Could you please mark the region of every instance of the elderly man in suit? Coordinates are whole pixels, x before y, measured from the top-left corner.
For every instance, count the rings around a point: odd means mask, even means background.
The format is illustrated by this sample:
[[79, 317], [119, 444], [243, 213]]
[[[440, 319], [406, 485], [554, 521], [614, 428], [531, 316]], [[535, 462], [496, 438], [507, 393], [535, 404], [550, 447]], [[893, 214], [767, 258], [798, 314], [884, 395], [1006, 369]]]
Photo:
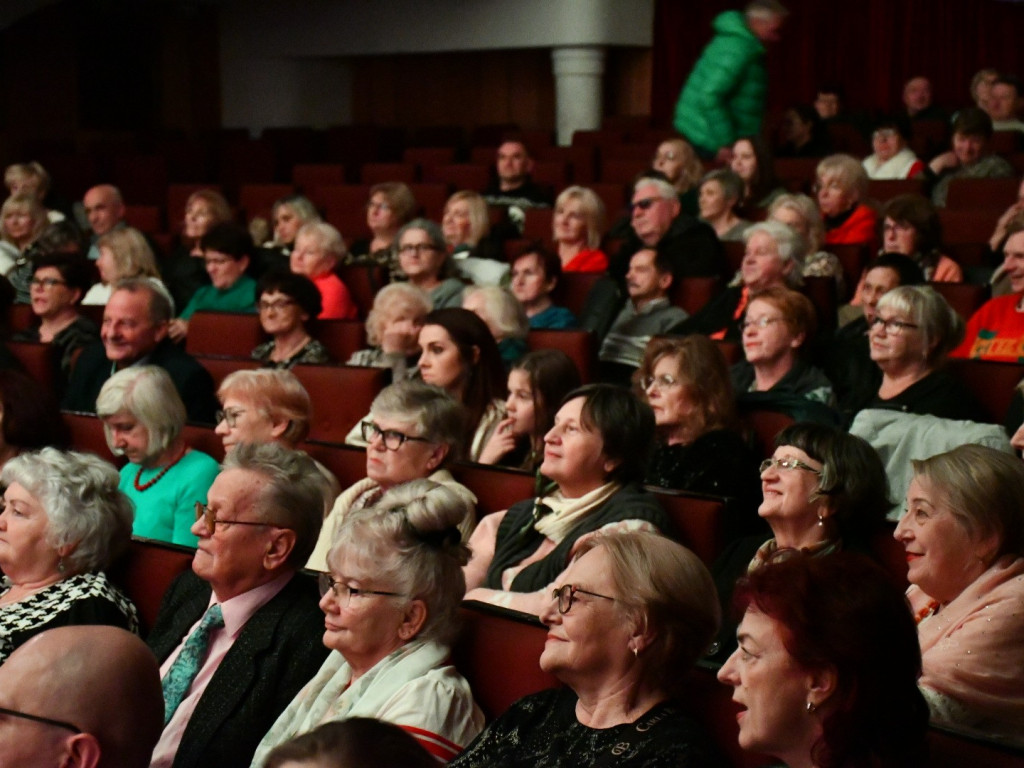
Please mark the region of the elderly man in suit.
[[146, 768], [161, 727], [162, 704], [156, 660], [142, 641], [131, 633], [113, 626], [63, 626], [40, 633], [14, 651], [0, 669], [0, 706], [4, 711], [0, 723], [0, 764], [6, 768], [55, 768], [62, 765], [78, 768]]
[[166, 709], [164, 731], [153, 753], [153, 768], [242, 768], [250, 764], [256, 746], [284, 708], [319, 668], [328, 653], [321, 641], [324, 628], [317, 587], [310, 577], [297, 573], [311, 554], [320, 530], [328, 488], [322, 472], [308, 455], [272, 444], [242, 444], [229, 454], [209, 491], [207, 506], [197, 504], [197, 520], [192, 530], [200, 539], [191, 570], [178, 578], [169, 589], [148, 642], [160, 662]]

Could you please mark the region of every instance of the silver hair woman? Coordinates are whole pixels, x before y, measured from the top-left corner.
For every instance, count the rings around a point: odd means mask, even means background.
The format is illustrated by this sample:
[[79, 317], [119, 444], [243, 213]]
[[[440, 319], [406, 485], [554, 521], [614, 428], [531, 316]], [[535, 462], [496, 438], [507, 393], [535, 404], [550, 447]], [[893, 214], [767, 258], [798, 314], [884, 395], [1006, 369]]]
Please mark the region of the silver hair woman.
[[195, 501], [206, 502], [206, 494], [219, 470], [217, 462], [206, 454], [189, 448], [182, 433], [186, 415], [185, 407], [167, 372], [158, 366], [132, 366], [115, 373], [103, 386], [97, 399], [96, 412], [103, 421], [108, 444], [113, 454], [126, 457], [129, 462], [121, 470], [120, 487], [135, 504], [136, 512], [133, 533], [138, 536], [192, 546], [198, 541], [192, 531]]
[[357, 438], [366, 448], [366, 478], [357, 482], [341, 493], [325, 521], [317, 548], [306, 567], [324, 572], [327, 567], [326, 558], [342, 520], [350, 513], [372, 505], [384, 492], [404, 483], [425, 478], [448, 487], [466, 502], [467, 514], [458, 524], [467, 541], [475, 524], [475, 495], [452, 478], [447, 465], [463, 456], [466, 410], [444, 390], [415, 380], [409, 380], [389, 385], [376, 397], [366, 418], [357, 425], [346, 441], [352, 443]]
[[346, 245], [339, 231], [327, 222], [318, 221], [305, 224], [298, 232], [290, 258], [290, 268], [292, 272], [303, 275], [312, 280], [321, 294], [322, 309], [318, 319], [358, 319], [358, 310], [346, 286], [333, 271], [347, 253]]
[[473, 312], [484, 321], [498, 345], [503, 362], [507, 365], [519, 359], [527, 351], [526, 338], [529, 331], [529, 320], [523, 307], [516, 298], [508, 289], [497, 286], [474, 286], [466, 289], [463, 295], [463, 307]]
[[467, 501], [443, 485], [419, 479], [388, 491], [375, 506], [347, 516], [338, 530], [328, 560], [329, 572], [321, 576], [326, 630], [323, 643], [333, 651], [321, 669], [289, 705], [260, 744], [253, 765], [261, 765], [271, 747], [326, 722], [356, 716], [373, 717], [402, 726], [435, 755], [448, 761], [483, 728], [483, 715], [473, 701], [468, 684], [449, 663], [449, 645], [457, 630], [457, 610], [466, 589], [461, 567], [470, 558], [457, 527], [467, 512]]
[[387, 285], [376, 294], [373, 305], [365, 324], [369, 348], [356, 351], [346, 363], [350, 365], [390, 368], [392, 372], [392, 381], [396, 382], [413, 376], [416, 371], [415, 361], [419, 354], [418, 337], [425, 317], [432, 309], [430, 298], [424, 291], [410, 283], [399, 282]]
[[0, 565], [6, 577], [0, 584], [0, 664], [18, 646], [45, 629], [76, 624], [110, 624], [138, 632], [137, 612], [129, 600], [109, 583], [102, 571], [127, 546], [131, 535], [132, 505], [118, 487], [118, 474], [110, 465], [93, 455], [45, 448], [37, 452], [23, 454], [8, 461], [0, 472], [0, 482], [5, 488], [0, 515]]
[[964, 338], [965, 323], [939, 293], [929, 286], [900, 286], [888, 292], [878, 301], [875, 317], [869, 332], [870, 357], [883, 372], [876, 399], [866, 407], [897, 408], [910, 413], [929, 414], [942, 418], [985, 421], [984, 413], [971, 393], [943, 367], [947, 356]]

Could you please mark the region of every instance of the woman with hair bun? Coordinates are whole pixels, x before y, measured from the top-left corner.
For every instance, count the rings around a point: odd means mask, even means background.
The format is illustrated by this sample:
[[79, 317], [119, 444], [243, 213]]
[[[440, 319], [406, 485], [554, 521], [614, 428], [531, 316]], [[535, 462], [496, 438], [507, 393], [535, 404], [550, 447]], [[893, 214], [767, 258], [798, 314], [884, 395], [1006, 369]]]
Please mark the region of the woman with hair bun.
[[258, 746], [252, 766], [262, 766], [272, 747], [327, 722], [358, 716], [379, 718], [404, 728], [440, 761], [450, 760], [479, 733], [485, 722], [467, 683], [449, 662], [450, 645], [457, 631], [458, 610], [466, 588], [461, 566], [470, 558], [457, 527], [466, 514], [467, 501], [447, 487], [424, 479], [398, 486], [386, 493], [375, 506], [346, 515], [336, 533], [328, 559], [329, 572], [321, 575], [321, 607], [325, 614], [324, 644], [332, 650], [321, 669], [288, 706]]

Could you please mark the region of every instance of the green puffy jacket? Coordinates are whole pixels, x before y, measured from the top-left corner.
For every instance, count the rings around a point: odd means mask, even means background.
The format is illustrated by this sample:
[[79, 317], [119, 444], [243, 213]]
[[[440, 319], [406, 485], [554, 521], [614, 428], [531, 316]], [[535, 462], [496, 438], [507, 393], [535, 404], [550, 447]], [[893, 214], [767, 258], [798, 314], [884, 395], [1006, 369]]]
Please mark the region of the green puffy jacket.
[[720, 148], [731, 144], [740, 137], [759, 134], [763, 117], [767, 79], [763, 62], [765, 48], [748, 27], [741, 11], [728, 11], [716, 16], [712, 26], [716, 34], [703, 52], [685, 84], [676, 107], [674, 125], [691, 143], [705, 152], [714, 153]]

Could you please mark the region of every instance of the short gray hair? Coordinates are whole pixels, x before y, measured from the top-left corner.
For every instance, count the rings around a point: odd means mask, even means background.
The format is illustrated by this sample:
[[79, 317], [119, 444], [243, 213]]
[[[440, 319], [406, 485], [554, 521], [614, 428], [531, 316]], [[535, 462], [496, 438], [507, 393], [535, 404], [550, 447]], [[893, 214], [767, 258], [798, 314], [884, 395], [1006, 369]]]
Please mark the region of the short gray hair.
[[47, 543], [54, 549], [74, 544], [74, 549], [64, 560], [66, 573], [75, 574], [105, 569], [127, 546], [130, 540], [134, 515], [132, 502], [119, 489], [120, 475], [114, 467], [93, 454], [71, 451], [66, 452], [47, 447], [36, 452], [24, 453], [8, 461], [0, 472], [0, 484], [8, 486], [16, 482], [39, 502], [48, 519]]
[[304, 452], [288, 449], [278, 443], [242, 443], [226, 456], [222, 466], [223, 470], [238, 469], [254, 472], [266, 478], [268, 482], [253, 510], [259, 519], [293, 530], [296, 535], [296, 541], [286, 564], [295, 570], [302, 568], [313, 551], [319, 536], [325, 510], [332, 501], [330, 484], [313, 459]]
[[472, 513], [470, 501], [449, 487], [427, 480], [415, 480], [395, 487], [385, 493], [375, 506], [351, 513], [344, 518], [336, 533], [328, 559], [329, 563], [337, 561], [341, 552], [372, 564], [374, 573], [411, 599], [420, 599], [425, 603], [427, 616], [420, 634], [423, 638], [446, 644], [453, 640], [458, 630], [458, 610], [465, 593], [465, 579], [462, 568], [469, 560], [470, 550], [461, 540], [458, 524]]
[[917, 324], [925, 349], [925, 361], [933, 366], [942, 362], [949, 353], [960, 344], [965, 334], [965, 323], [956, 311], [952, 309], [944, 297], [930, 286], [922, 285], [906, 285], [895, 288], [885, 294], [879, 300], [876, 311], [890, 309], [905, 314], [911, 322]]
[[461, 457], [464, 449], [463, 440], [467, 415], [464, 406], [442, 389], [416, 380], [407, 380], [392, 384], [382, 390], [371, 404], [370, 416], [393, 418], [400, 421], [407, 421], [416, 425], [418, 436], [428, 436], [433, 442], [450, 446], [445, 459], [445, 463], [456, 460]]
[[787, 275], [787, 282], [792, 286], [800, 286], [802, 282], [801, 271], [807, 245], [803, 237], [791, 227], [778, 221], [770, 220], [753, 224], [744, 231], [744, 242], [748, 243], [755, 234], [762, 233], [772, 238], [776, 244], [781, 262], [794, 261], [794, 267]]
[[484, 298], [488, 317], [481, 317], [490, 328], [498, 332], [494, 333], [496, 341], [512, 338], [525, 339], [529, 331], [529, 320], [522, 305], [509, 290], [500, 286], [492, 285], [490, 286], [467, 286], [463, 294], [463, 307], [468, 298], [476, 294], [481, 294]]
[[714, 169], [704, 175], [700, 182], [700, 187], [706, 183], [712, 181], [718, 182], [722, 189], [724, 197], [728, 200], [738, 201], [742, 198], [744, 190], [744, 182], [736, 173], [729, 169]]
[[816, 202], [810, 197], [804, 194], [796, 193], [785, 193], [776, 197], [769, 206], [768, 213], [769, 221], [780, 209], [787, 209], [795, 212], [806, 222], [809, 234], [807, 243], [808, 253], [814, 253], [818, 251], [825, 237], [825, 229], [820, 210]]
[[132, 277], [119, 280], [114, 287], [114, 291], [126, 291], [133, 294], [140, 292], [146, 292], [149, 296], [149, 313], [150, 321], [155, 325], [169, 322], [174, 316], [175, 310], [174, 301], [165, 285], [159, 278], [145, 276], [143, 277]]
[[399, 282], [386, 285], [377, 293], [365, 323], [367, 340], [371, 346], [381, 345], [385, 325], [397, 314], [408, 310], [421, 319], [432, 310], [431, 298], [421, 289], [409, 283]]
[[347, 252], [347, 248], [340, 232], [333, 226], [326, 222], [317, 220], [305, 223], [297, 232], [296, 239], [301, 236], [311, 238], [319, 248], [339, 261], [344, 258]]
[[[148, 433], [147, 458], [152, 458], [164, 452], [181, 433], [186, 421], [186, 408], [168, 373], [159, 366], [148, 365], [144, 366], [130, 366], [115, 373], [103, 384], [96, 403], [97, 416], [104, 420], [119, 413], [128, 412], [145, 427]], [[104, 422], [104, 430], [109, 448], [115, 451], [109, 427]]]
[[633, 193], [635, 194], [645, 187], [654, 187], [659, 197], [666, 200], [678, 200], [678, 191], [668, 182], [661, 178], [646, 177], [642, 177], [634, 183]]

